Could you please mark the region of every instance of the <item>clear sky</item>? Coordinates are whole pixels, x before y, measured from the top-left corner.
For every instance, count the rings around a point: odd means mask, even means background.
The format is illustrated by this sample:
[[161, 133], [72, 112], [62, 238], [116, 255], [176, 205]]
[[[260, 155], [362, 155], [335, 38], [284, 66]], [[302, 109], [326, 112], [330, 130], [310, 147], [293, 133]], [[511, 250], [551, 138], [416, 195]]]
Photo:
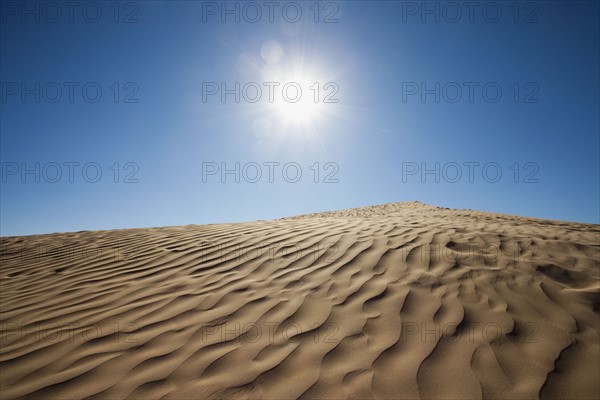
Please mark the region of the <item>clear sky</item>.
[[484, 2], [293, 2], [202, 2], [198, 1], [74, 2], [72, 8], [61, 2], [7, 2], [1, 4], [1, 234], [16, 235], [84, 230], [247, 221], [399, 201], [416, 201], [453, 208], [466, 208], [553, 219], [599, 223], [600, 140], [599, 111], [599, 5], [598, 1]]

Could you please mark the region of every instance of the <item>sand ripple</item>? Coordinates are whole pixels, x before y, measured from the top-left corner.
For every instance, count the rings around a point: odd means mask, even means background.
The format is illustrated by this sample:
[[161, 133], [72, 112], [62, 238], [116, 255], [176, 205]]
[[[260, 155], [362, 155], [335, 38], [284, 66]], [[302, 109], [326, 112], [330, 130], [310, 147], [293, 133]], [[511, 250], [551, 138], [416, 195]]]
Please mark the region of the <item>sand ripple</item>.
[[0, 398], [8, 399], [24, 397], [49, 399], [118, 398], [212, 399], [219, 398], [289, 399], [294, 398], [469, 399], [600, 398], [600, 226], [431, 207], [418, 203], [396, 203], [382, 206], [247, 223], [71, 233], [1, 238], [0, 301]]

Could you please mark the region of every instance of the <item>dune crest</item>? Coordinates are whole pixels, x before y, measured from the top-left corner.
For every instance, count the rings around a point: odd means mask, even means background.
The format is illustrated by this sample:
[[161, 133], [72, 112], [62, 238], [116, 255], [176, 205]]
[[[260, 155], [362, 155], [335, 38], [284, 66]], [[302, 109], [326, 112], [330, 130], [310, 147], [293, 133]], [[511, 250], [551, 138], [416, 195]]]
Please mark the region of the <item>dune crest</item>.
[[312, 214], [270, 221], [243, 223], [68, 233], [0, 238], [0, 398], [74, 399], [79, 398], [252, 399], [339, 398], [416, 399], [596, 399], [600, 397], [600, 226], [437, 207], [410, 202]]

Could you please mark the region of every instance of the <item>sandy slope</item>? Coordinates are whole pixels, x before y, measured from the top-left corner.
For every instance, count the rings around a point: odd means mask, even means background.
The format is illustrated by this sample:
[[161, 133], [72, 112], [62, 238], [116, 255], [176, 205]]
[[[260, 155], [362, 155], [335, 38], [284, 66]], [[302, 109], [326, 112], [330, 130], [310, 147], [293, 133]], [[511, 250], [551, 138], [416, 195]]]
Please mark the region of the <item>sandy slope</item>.
[[243, 398], [377, 398], [400, 399], [437, 398], [470, 399], [599, 398], [600, 372], [600, 226], [525, 218], [466, 210], [450, 210], [413, 203], [394, 204], [249, 223], [87, 232], [2, 238], [2, 266], [0, 270], [0, 398], [168, 398], [172, 399]]

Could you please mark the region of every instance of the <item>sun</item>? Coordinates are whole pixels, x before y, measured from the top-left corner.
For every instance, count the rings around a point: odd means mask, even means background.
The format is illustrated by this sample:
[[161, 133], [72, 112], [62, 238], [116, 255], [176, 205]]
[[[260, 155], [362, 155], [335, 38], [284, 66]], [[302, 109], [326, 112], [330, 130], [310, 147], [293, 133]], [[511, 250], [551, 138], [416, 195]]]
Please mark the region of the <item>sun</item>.
[[307, 56], [302, 49], [286, 49], [274, 40], [269, 40], [263, 44], [261, 51], [262, 63], [251, 63], [256, 67], [265, 88], [261, 97], [263, 106], [260, 110], [263, 119], [268, 120], [269, 124], [257, 123], [258, 128], [263, 127], [273, 134], [284, 135], [288, 134], [313, 136], [322, 132], [336, 110], [330, 103], [337, 103], [337, 83], [330, 82], [332, 75], [319, 60]]
[[296, 101], [292, 101], [287, 99], [282, 99], [275, 101], [274, 105], [275, 111], [279, 117], [287, 123], [296, 124], [306, 124], [316, 119], [319, 113], [319, 102], [313, 102], [311, 98], [307, 98], [305, 95]]
[[320, 101], [318, 92], [319, 82], [304, 78], [291, 78], [284, 81], [279, 93], [279, 97], [275, 97], [272, 110], [277, 117], [287, 125], [297, 126], [302, 125], [306, 125], [315, 123], [322, 111], [322, 105]]

